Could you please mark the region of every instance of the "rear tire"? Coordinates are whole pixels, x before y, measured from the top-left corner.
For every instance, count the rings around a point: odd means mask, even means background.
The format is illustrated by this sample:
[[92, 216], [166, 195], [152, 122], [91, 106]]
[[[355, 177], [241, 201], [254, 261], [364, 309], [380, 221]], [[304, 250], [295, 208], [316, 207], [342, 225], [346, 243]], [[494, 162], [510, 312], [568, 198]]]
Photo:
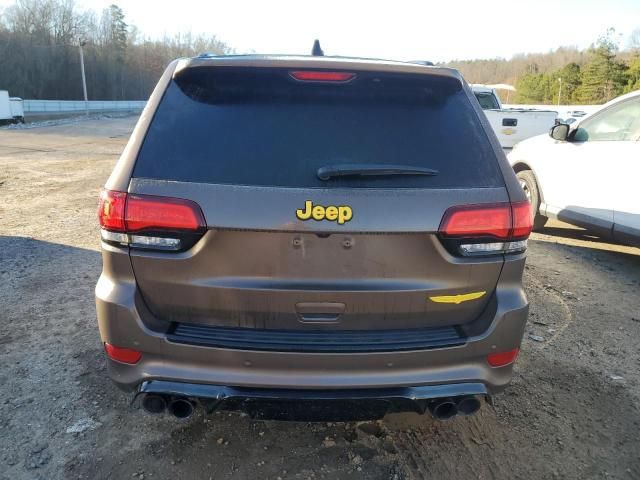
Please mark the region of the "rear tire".
[[524, 191], [532, 206], [532, 214], [533, 230], [539, 230], [543, 228], [549, 219], [539, 213], [540, 197], [538, 186], [534, 175], [531, 170], [522, 170], [516, 174], [520, 184]]

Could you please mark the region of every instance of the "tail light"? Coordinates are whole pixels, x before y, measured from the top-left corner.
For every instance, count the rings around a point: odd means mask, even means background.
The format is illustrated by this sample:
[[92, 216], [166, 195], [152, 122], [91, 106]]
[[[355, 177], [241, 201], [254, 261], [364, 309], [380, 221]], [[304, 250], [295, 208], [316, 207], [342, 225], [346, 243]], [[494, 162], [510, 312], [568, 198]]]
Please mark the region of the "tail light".
[[139, 248], [178, 251], [190, 248], [204, 233], [206, 225], [201, 209], [196, 203], [186, 199], [134, 194], [107, 190], [103, 190], [100, 197], [98, 214], [101, 227], [101, 238], [108, 243]]
[[101, 227], [107, 229], [115, 231], [125, 231], [125, 226], [124, 222], [125, 212], [126, 193], [106, 190], [102, 190], [100, 195], [98, 215]]
[[329, 71], [309, 71], [306, 70], [302, 71], [293, 71], [289, 72], [290, 76], [296, 80], [310, 82], [332, 82], [345, 83], [353, 80], [356, 76], [356, 74], [351, 72]]
[[456, 206], [448, 209], [443, 217], [439, 230], [439, 236], [450, 252], [466, 256], [472, 256], [522, 252], [526, 249], [528, 240], [532, 227], [531, 205], [527, 202]]

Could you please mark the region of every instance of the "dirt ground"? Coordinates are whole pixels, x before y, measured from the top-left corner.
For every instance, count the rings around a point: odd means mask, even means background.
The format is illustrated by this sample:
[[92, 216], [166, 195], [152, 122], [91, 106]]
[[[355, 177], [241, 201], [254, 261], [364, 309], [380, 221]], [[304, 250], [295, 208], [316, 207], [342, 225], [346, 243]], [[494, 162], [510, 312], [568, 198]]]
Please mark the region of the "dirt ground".
[[136, 120], [135, 116], [24, 130], [0, 130], [0, 455], [0, 479], [110, 478], [115, 479], [326, 478], [411, 479], [426, 478], [531, 479], [640, 478], [640, 250], [606, 243], [566, 224], [553, 223], [531, 240], [525, 280], [531, 304], [531, 315], [512, 387], [473, 417], [440, 422], [426, 416], [394, 414], [377, 423], [296, 423], [255, 421], [239, 414], [198, 414], [187, 422], [147, 415], [129, 404], [131, 398], [114, 388], [107, 378], [95, 317], [93, 290], [101, 269], [96, 212], [96, 198]]

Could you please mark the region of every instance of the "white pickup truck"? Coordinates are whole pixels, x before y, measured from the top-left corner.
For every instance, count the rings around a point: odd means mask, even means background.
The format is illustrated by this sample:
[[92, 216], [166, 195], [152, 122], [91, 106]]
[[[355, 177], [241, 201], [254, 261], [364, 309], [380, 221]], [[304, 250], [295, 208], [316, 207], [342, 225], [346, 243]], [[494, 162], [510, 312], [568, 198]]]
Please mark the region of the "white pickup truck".
[[495, 89], [484, 85], [472, 85], [472, 89], [488, 119], [503, 149], [511, 149], [517, 143], [528, 138], [548, 132], [555, 124], [558, 115], [557, 111], [546, 110], [515, 108], [503, 108]]
[[23, 101], [21, 98], [13, 97], [9, 97], [8, 91], [4, 90], [0, 90], [0, 124], [7, 123], [24, 123], [24, 116]]

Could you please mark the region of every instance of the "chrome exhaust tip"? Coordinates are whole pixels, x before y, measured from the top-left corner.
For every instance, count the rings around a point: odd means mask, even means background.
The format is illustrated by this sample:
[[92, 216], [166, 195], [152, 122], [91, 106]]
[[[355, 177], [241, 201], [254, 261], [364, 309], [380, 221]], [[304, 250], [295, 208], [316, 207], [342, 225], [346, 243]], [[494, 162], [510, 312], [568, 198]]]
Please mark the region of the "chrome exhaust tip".
[[166, 399], [163, 396], [154, 394], [145, 394], [142, 400], [142, 406], [144, 410], [148, 413], [153, 414], [160, 414], [164, 412], [167, 407]]
[[429, 404], [429, 409], [433, 417], [439, 420], [445, 420], [449, 419], [453, 417], [458, 413], [458, 409], [456, 404], [453, 399], [449, 398], [444, 398], [442, 399], [437, 399], [433, 402]]
[[174, 398], [168, 405], [168, 411], [175, 417], [182, 420], [185, 420], [189, 418], [193, 415], [195, 408], [194, 404], [189, 400], [185, 398]]
[[477, 397], [473, 396], [464, 396], [457, 399], [457, 409], [459, 414], [467, 416], [472, 415], [476, 413], [480, 410], [481, 406], [481, 402]]

